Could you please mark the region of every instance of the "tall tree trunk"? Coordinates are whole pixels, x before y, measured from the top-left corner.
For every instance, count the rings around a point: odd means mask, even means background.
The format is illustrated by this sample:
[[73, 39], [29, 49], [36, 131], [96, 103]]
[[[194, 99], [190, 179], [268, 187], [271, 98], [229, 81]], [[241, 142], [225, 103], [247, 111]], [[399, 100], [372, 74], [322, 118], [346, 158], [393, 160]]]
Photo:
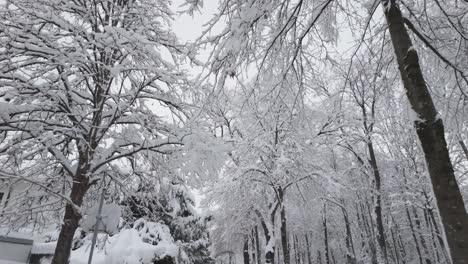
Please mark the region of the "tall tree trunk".
[[397, 241], [401, 250], [403, 263], [407, 263], [407, 252], [405, 247], [405, 243], [403, 243], [403, 241], [400, 230], [398, 230], [397, 236], [398, 234], [398, 239]]
[[374, 226], [375, 226], [372, 215], [371, 209], [369, 203], [366, 198], [364, 206], [362, 213], [367, 213], [367, 218], [366, 215], [363, 215], [363, 218], [366, 224], [367, 228], [369, 247], [371, 251], [372, 259], [372, 263], [376, 264], [380, 264], [379, 261], [378, 256], [377, 247], [375, 243], [375, 239], [376, 235], [375, 234], [375, 230]]
[[407, 206], [405, 206], [406, 213], [408, 220], [412, 236], [415, 246], [419, 261], [420, 264], [423, 264], [421, 251], [420, 248], [416, 235], [413, 223], [409, 210]]
[[432, 262], [430, 258], [429, 259], [429, 254], [427, 246], [426, 241], [422, 233], [421, 222], [419, 216], [415, 207], [414, 206], [412, 207], [415, 220], [416, 227], [418, 230], [419, 236], [421, 243], [422, 248], [424, 252], [424, 254], [423, 256], [425, 264], [432, 264]]
[[425, 222], [426, 226], [430, 233], [430, 239], [432, 243], [431, 244], [431, 248], [430, 250], [434, 258], [435, 262], [436, 263], [440, 263], [441, 258], [439, 252], [437, 244], [437, 239], [436, 239], [434, 230], [431, 222], [430, 221], [427, 207], [423, 210]]
[[[255, 211], [259, 218], [264, 234], [266, 243], [265, 254], [265, 263], [268, 264], [274, 264], [275, 254], [276, 249], [275, 244], [275, 238], [274, 231], [276, 210], [278, 208], [278, 204], [277, 203], [271, 211], [271, 215], [269, 215], [270, 219], [269, 218], [270, 224], [272, 225], [267, 226], [265, 220], [260, 212], [256, 210]], [[270, 231], [269, 226], [272, 227]]]
[[373, 144], [369, 135], [369, 141], [367, 145], [369, 153], [370, 163], [373, 172], [375, 183], [375, 197], [374, 212], [376, 216], [377, 237], [378, 249], [379, 257], [383, 258], [378, 262], [384, 263], [388, 263], [387, 250], [385, 242], [385, 237], [383, 221], [382, 213], [381, 196], [381, 180], [380, 171], [379, 171], [375, 154]]
[[[374, 239], [371, 238], [374, 237], [374, 236], [368, 222], [365, 212], [366, 208], [363, 204], [362, 202], [359, 202], [357, 210], [357, 217], [360, 224], [361, 236], [361, 247], [366, 249], [366, 253], [371, 256], [373, 264], [378, 264], [377, 262], [375, 248], [374, 243]], [[365, 245], [366, 240], [367, 241], [369, 246], [367, 248]]]
[[326, 264], [330, 264], [331, 263], [330, 260], [329, 243], [328, 238], [327, 221], [326, 212], [326, 203], [324, 203], [323, 217], [322, 222], [323, 225], [324, 239], [325, 258]]
[[439, 118], [426, 84], [421, 69], [417, 53], [413, 46], [407, 30], [404, 24], [404, 20], [399, 7], [395, 0], [382, 0], [383, 7], [402, 79], [405, 90], [410, 103], [419, 118], [415, 122], [416, 130], [422, 146], [441, 218], [450, 250], [453, 263], [458, 264], [468, 264], [468, 216], [465, 210], [462, 196], [456, 180], [450, 159], [444, 134], [444, 127], [441, 119]]
[[307, 254], [307, 258], [308, 262], [306, 263], [311, 264], [312, 264], [312, 255], [310, 249], [310, 245], [309, 240], [307, 232], [305, 235], [305, 239], [307, 250], [306, 249]]
[[248, 244], [249, 246], [249, 241], [248, 236], [244, 239], [243, 254], [243, 263], [246, 264], [250, 264], [250, 259], [249, 248]]
[[276, 263], [274, 261], [274, 259], [275, 247], [268, 248], [268, 246], [265, 253], [265, 263], [270, 264]]
[[445, 242], [439, 229], [439, 222], [437, 221], [436, 220], [434, 212], [432, 209], [428, 208], [427, 210], [430, 217], [430, 220], [432, 224], [432, 228], [433, 227], [440, 245], [441, 249], [445, 259], [449, 262], [448, 259], [449, 258], [447, 255], [447, 248], [445, 244]]
[[254, 233], [255, 240], [256, 254], [256, 263], [259, 264], [261, 263], [261, 257], [260, 244], [258, 232], [258, 228], [259, 227], [255, 226]]
[[350, 222], [349, 221], [347, 212], [344, 206], [344, 199], [342, 199], [341, 202], [342, 206], [341, 207], [344, 219], [345, 224], [346, 236], [345, 242], [346, 244], [346, 251], [347, 249], [346, 255], [347, 263], [350, 264], [355, 264], [356, 260], [354, 246], [352, 235]]
[[[392, 240], [394, 252], [396, 263], [396, 264], [400, 264], [400, 256], [398, 246], [397, 240], [395, 238], [395, 232], [396, 226], [395, 228], [394, 224], [392, 228], [390, 228], [390, 233]], [[393, 222], [393, 219], [392, 220]]]
[[299, 242], [298, 238], [296, 234], [293, 235], [294, 246], [295, 258], [295, 262], [296, 264], [300, 264], [301, 262], [301, 258], [299, 246]]
[[279, 188], [278, 189], [278, 194], [280, 202], [280, 219], [281, 223], [280, 227], [281, 237], [283, 256], [283, 258], [284, 264], [290, 264], [290, 252], [288, 239], [287, 226], [286, 211], [284, 199], [284, 191], [281, 187]]
[[252, 264], [256, 264], [256, 258], [257, 260], [256, 252], [257, 252], [255, 240], [255, 230], [253, 229], [252, 228], [250, 236], [251, 250], [251, 262]]
[[73, 182], [70, 198], [75, 205], [67, 204], [65, 208], [65, 213], [61, 230], [58, 239], [57, 244], [51, 264], [65, 264], [69, 263], [70, 252], [75, 232], [78, 227], [79, 222], [82, 217], [80, 213], [75, 210], [74, 206], [79, 207], [82, 205], [83, 199], [86, 192], [88, 188], [88, 177], [85, 175], [86, 169], [84, 165], [78, 172]]

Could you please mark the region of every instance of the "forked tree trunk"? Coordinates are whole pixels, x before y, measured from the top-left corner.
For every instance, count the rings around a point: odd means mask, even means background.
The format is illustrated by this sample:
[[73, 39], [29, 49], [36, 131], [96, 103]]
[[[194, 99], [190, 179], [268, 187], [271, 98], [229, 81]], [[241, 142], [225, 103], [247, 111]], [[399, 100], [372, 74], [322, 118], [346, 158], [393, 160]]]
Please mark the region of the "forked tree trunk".
[[[268, 264], [274, 264], [275, 254], [276, 248], [275, 243], [275, 239], [274, 230], [269, 229], [265, 221], [265, 220], [260, 212], [256, 210], [257, 211], [255, 211], [259, 218], [264, 234], [266, 243], [265, 254], [265, 263]], [[276, 209], [278, 208], [278, 204], [277, 203], [272, 211], [270, 216], [270, 227], [274, 229], [275, 223], [274, 219], [275, 221]]]
[[458, 264], [468, 264], [468, 216], [465, 210], [462, 196], [456, 180], [450, 159], [444, 134], [444, 127], [442, 121], [438, 116], [423, 76], [416, 51], [413, 47], [400, 10], [395, 0], [382, 0], [383, 7], [402, 79], [405, 90], [410, 103], [419, 118], [415, 122], [416, 131], [422, 146], [441, 218], [450, 250], [453, 263]]

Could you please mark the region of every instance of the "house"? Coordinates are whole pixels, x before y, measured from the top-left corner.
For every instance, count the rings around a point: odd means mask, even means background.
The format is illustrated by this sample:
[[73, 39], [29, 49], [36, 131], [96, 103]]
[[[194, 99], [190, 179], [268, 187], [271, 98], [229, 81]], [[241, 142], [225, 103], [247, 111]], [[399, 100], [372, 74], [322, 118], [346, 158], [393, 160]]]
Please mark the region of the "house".
[[33, 244], [33, 240], [24, 238], [20, 236], [16, 235], [10, 235], [8, 236], [0, 236], [0, 263], [28, 263], [31, 255], [31, 251]]

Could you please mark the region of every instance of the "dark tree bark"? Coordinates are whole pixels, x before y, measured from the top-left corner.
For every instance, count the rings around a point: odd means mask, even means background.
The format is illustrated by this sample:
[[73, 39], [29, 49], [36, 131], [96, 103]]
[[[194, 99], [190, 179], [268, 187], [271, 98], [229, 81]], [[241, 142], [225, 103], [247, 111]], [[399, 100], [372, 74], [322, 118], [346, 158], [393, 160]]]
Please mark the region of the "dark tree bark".
[[261, 263], [261, 257], [260, 244], [258, 232], [258, 228], [259, 227], [255, 226], [254, 233], [255, 240], [256, 254], [256, 263], [259, 264]]
[[398, 232], [397, 233], [397, 242], [399, 246], [402, 258], [402, 262], [405, 263], [407, 262], [407, 257], [405, 245], [403, 242], [403, 241], [400, 230], [398, 227], [398, 225], [395, 220], [396, 219], [392, 218]]
[[311, 264], [312, 264], [312, 254], [310, 249], [310, 245], [309, 240], [307, 232], [305, 235], [305, 239], [307, 250], [306, 249], [307, 254], [307, 258], [308, 262], [306, 263]]
[[[361, 247], [366, 249], [366, 253], [367, 253], [371, 256], [373, 264], [377, 264], [376, 255], [373, 236], [374, 237], [372, 230], [369, 226], [365, 212], [366, 208], [361, 201], [360, 203], [359, 201], [356, 212], [360, 229], [361, 245]], [[369, 246], [367, 247], [366, 248], [365, 244], [367, 240]]]
[[423, 211], [425, 223], [425, 225], [430, 234], [430, 242], [427, 243], [429, 243], [431, 247], [429, 251], [432, 253], [433, 259], [436, 262], [434, 263], [439, 263], [441, 259], [438, 248], [437, 244], [437, 240], [434, 233], [434, 230], [430, 221], [428, 212], [427, 208], [424, 208]]
[[341, 207], [344, 219], [345, 224], [346, 236], [346, 240], [345, 238], [347, 250], [346, 255], [347, 263], [350, 264], [355, 264], [356, 262], [354, 246], [352, 235], [350, 222], [349, 221], [347, 212], [344, 206], [344, 199], [341, 200], [342, 205]]
[[422, 256], [421, 251], [416, 235], [413, 223], [413, 221], [408, 208], [409, 207], [405, 206], [406, 216], [407, 214], [408, 222], [410, 227], [411, 233], [416, 250], [418, 257], [419, 263], [422, 264], [423, 264]]
[[298, 238], [296, 234], [293, 235], [294, 246], [295, 258], [295, 262], [296, 264], [300, 264], [301, 262], [301, 257], [300, 253], [299, 244]]
[[424, 254], [423, 257], [425, 264], [432, 264], [432, 262], [430, 258], [429, 257], [429, 252], [427, 246], [426, 241], [423, 235], [422, 234], [421, 221], [419, 217], [419, 215], [415, 207], [413, 205], [412, 210], [413, 208], [413, 214], [415, 218], [415, 220], [416, 228], [418, 229], [419, 237]]
[[[366, 200], [365, 199], [365, 204], [361, 204], [363, 208], [362, 209], [362, 218], [364, 219], [364, 223], [366, 224], [367, 235], [370, 251], [371, 249], [372, 263], [376, 264], [381, 264], [379, 263], [378, 263], [377, 252], [377, 246], [375, 243], [375, 230], [373, 227], [375, 226], [372, 215], [371, 209], [368, 201]], [[365, 215], [367, 212], [367, 216]]]
[[468, 264], [468, 216], [465, 210], [462, 196], [456, 180], [450, 159], [444, 134], [443, 121], [439, 118], [422, 73], [417, 52], [413, 47], [399, 7], [395, 0], [382, 0], [383, 7], [390, 35], [396, 56], [400, 73], [407, 96], [413, 109], [419, 117], [415, 122], [416, 131], [421, 143], [440, 214], [450, 250], [453, 263], [458, 264]]
[[322, 222], [324, 235], [324, 242], [325, 258], [325, 262], [326, 264], [330, 264], [330, 254], [328, 236], [327, 222], [326, 211], [326, 204], [325, 202], [324, 206]]
[[395, 237], [395, 231], [396, 227], [394, 225], [393, 228], [390, 229], [390, 233], [392, 240], [395, 258], [396, 264], [400, 264], [401, 257], [400, 256], [398, 246], [399, 246]]
[[70, 252], [74, 235], [82, 216], [74, 207], [80, 207], [82, 204], [84, 196], [88, 188], [88, 178], [86, 174], [89, 168], [86, 153], [80, 152], [79, 166], [72, 185], [72, 190], [70, 195], [70, 199], [75, 205], [67, 204], [65, 208], [65, 213], [61, 230], [58, 239], [57, 244], [51, 264], [65, 264], [69, 263]]
[[[446, 252], [447, 246], [446, 248], [445, 242], [440, 231], [439, 227], [439, 223], [436, 219], [434, 211], [430, 208], [428, 208], [427, 211], [429, 215], [429, 220], [431, 221], [431, 225], [434, 230], [436, 236], [442, 251], [442, 253], [447, 262], [450, 262], [448, 261], [447, 250]], [[427, 199], [428, 199], [427, 195], [426, 198]]]
[[[275, 231], [269, 229], [265, 221], [265, 220], [260, 212], [256, 210], [257, 211], [255, 211], [259, 218], [264, 234], [266, 243], [265, 256], [265, 263], [270, 264], [274, 264], [275, 255], [276, 247], [274, 246], [274, 241], [275, 237], [273, 232]], [[269, 221], [270, 221], [272, 227], [274, 228], [275, 224], [275, 219], [276, 211], [280, 203], [276, 203], [271, 213]], [[273, 246], [270, 246], [270, 244], [273, 244]]]
[[373, 173], [375, 182], [375, 199], [374, 212], [376, 216], [377, 238], [378, 247], [380, 252], [379, 252], [382, 258], [384, 263], [388, 263], [387, 250], [385, 242], [385, 235], [383, 221], [382, 213], [381, 190], [381, 179], [380, 172], [378, 168], [377, 162], [373, 145], [369, 135], [367, 146], [369, 152], [370, 164], [372, 168]]
[[250, 259], [249, 248], [248, 243], [249, 245], [248, 238], [247, 236], [244, 240], [243, 253], [243, 263], [246, 264], [250, 264]]
[[281, 241], [282, 245], [283, 257], [284, 264], [290, 264], [290, 250], [289, 246], [287, 228], [286, 209], [284, 201], [284, 191], [281, 187], [277, 189], [279, 198], [280, 206], [280, 217], [281, 225], [280, 223]]

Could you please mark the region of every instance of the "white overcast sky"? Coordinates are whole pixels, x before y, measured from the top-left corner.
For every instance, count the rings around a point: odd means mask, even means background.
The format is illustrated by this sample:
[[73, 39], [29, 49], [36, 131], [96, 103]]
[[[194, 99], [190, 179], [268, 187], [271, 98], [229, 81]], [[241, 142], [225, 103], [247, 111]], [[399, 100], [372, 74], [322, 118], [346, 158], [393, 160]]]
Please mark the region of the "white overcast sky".
[[[196, 39], [201, 34], [203, 25], [209, 21], [217, 10], [218, 4], [218, 0], [204, 0], [203, 10], [201, 8], [200, 12], [195, 12], [193, 16], [187, 14], [181, 15], [177, 15], [174, 22], [173, 27], [174, 31], [178, 36], [181, 42], [192, 41]], [[182, 0], [173, 0], [173, 6], [176, 11], [180, 11], [184, 9], [184, 7], [179, 7], [186, 1]]]

